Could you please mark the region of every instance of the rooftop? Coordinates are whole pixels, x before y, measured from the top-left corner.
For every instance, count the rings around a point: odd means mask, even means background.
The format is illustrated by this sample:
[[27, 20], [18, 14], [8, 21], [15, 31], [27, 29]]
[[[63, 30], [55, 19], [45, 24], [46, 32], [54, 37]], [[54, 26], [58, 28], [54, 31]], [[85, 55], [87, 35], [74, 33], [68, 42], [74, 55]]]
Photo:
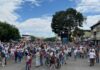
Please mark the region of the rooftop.
[[91, 29], [92, 29], [98, 26], [99, 24], [100, 26], [100, 20], [98, 23], [92, 26], [91, 25]]

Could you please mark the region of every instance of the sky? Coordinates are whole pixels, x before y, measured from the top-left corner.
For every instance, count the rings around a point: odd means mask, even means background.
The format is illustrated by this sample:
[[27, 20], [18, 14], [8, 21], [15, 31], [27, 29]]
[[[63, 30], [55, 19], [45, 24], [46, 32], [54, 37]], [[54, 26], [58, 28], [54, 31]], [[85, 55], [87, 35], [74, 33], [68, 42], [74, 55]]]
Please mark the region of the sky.
[[19, 30], [21, 35], [24, 34], [33, 35], [39, 37], [52, 37], [56, 35], [52, 32], [51, 26], [52, 16], [53, 15], [55, 14], [55, 12], [68, 9], [69, 8], [73, 8], [80, 12], [87, 18], [86, 23], [83, 24], [83, 29], [90, 29], [91, 26], [97, 23], [100, 19], [100, 0], [0, 0], [0, 21], [5, 22], [5, 21], [9, 23], [10, 24], [15, 25]]

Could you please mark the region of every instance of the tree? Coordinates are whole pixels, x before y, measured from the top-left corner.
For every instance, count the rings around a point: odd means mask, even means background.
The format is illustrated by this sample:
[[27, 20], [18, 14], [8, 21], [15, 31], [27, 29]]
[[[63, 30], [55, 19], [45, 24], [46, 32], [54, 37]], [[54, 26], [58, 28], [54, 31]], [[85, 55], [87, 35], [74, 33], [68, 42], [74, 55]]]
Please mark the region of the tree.
[[35, 41], [36, 37], [35, 36], [31, 36], [31, 41]]
[[75, 37], [79, 36], [77, 37], [80, 37], [84, 36], [84, 30], [79, 28], [75, 28], [75, 30], [73, 32], [73, 36]]
[[16, 40], [20, 38], [19, 30], [14, 26], [9, 24], [5, 22], [0, 22], [0, 39], [1, 41], [5, 41]]
[[44, 41], [49, 41], [53, 42], [56, 41], [56, 37], [51, 37], [49, 38], [45, 38]]
[[60, 36], [61, 36], [61, 33], [62, 31], [66, 32], [66, 33], [68, 36], [71, 35], [72, 31], [76, 29], [74, 28], [82, 27], [83, 23], [84, 22], [86, 18], [81, 14], [83, 13], [81, 13], [76, 10], [72, 8], [69, 8], [65, 11], [59, 11], [54, 14], [52, 20], [51, 27], [53, 32]]

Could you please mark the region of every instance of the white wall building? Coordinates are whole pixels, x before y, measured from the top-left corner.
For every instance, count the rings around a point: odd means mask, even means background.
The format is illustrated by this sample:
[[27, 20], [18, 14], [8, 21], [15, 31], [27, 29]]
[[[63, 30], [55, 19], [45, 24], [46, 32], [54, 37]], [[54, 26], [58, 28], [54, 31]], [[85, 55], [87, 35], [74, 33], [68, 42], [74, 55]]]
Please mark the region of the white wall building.
[[100, 20], [99, 22], [91, 27], [93, 40], [98, 44], [100, 44]]

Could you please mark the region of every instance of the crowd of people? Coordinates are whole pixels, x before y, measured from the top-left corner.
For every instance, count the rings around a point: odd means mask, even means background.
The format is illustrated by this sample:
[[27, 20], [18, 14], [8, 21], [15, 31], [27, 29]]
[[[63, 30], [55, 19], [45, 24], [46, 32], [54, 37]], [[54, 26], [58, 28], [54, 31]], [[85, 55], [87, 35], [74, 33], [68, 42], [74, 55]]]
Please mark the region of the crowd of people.
[[16, 63], [20, 62], [21, 64], [22, 60], [25, 60], [26, 62], [26, 68], [24, 69], [29, 70], [30, 70], [32, 66], [32, 61], [35, 61], [35, 66], [38, 67], [42, 66], [46, 66], [51, 70], [59, 69], [60, 68], [64, 65], [67, 64], [67, 60], [70, 58], [73, 58], [74, 60], [78, 60], [79, 58], [84, 59], [88, 58], [89, 63], [90, 61], [90, 66], [94, 66], [95, 63], [99, 63], [99, 54], [100, 46], [98, 45], [93, 45], [86, 43], [74, 43], [62, 44], [62, 43], [58, 41], [59, 42], [47, 42], [39, 41], [35, 41], [33, 42], [22, 42], [10, 43], [6, 43], [0, 42], [0, 64], [3, 68], [4, 67], [7, 65], [8, 60], [12, 60]]

